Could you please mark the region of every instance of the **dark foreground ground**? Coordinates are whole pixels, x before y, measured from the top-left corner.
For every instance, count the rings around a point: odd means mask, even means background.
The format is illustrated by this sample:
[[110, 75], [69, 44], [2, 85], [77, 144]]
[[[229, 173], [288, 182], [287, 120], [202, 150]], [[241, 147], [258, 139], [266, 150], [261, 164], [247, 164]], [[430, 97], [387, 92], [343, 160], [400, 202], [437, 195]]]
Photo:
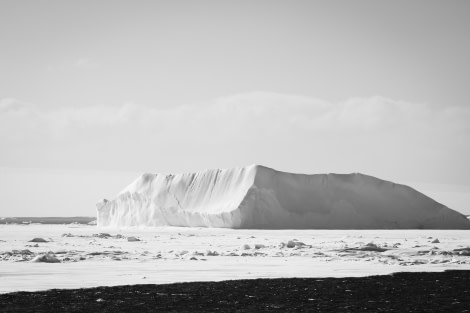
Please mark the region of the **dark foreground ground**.
[[40, 292], [20, 292], [0, 295], [0, 312], [235, 312], [265, 312], [269, 311], [290, 312], [299, 311], [318, 312], [470, 312], [470, 271], [450, 271], [442, 273], [399, 273], [391, 275], [355, 278], [289, 279], [263, 279], [216, 282], [182, 283], [162, 285], [139, 285], [68, 290], [52, 290]]

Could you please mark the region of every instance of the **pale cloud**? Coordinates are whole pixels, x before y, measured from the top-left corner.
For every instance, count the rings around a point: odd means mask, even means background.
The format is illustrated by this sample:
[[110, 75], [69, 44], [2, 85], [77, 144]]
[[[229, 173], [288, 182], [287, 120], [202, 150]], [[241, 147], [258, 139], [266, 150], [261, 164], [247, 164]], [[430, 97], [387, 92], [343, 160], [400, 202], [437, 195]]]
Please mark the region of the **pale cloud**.
[[[65, 107], [45, 110], [12, 98], [0, 99], [1, 119], [5, 122], [18, 112], [23, 112], [21, 118], [24, 123], [46, 126], [54, 133], [56, 127], [61, 128], [68, 127], [121, 127], [154, 128], [186, 131], [186, 128], [193, 126], [199, 128], [191, 135], [196, 135], [206, 129], [215, 131], [219, 126], [224, 133], [224, 128], [243, 132], [255, 128], [261, 128], [267, 131], [281, 130], [286, 132], [295, 130], [316, 131], [374, 132], [415, 126], [444, 131], [451, 129], [468, 129], [470, 118], [470, 110], [465, 107], [431, 107], [425, 104], [391, 100], [383, 97], [355, 98], [335, 103], [301, 96], [259, 92], [224, 97], [204, 104], [183, 105], [169, 108], [161, 108], [131, 103], [113, 106], [107, 105], [76, 107]], [[24, 131], [19, 123], [16, 128], [18, 132]], [[218, 132], [213, 132], [214, 137], [218, 137]]]
[[15, 112], [15, 113], [22, 112], [28, 109], [26, 108], [30, 106], [32, 106], [31, 105], [14, 98], [2, 98], [4, 99], [0, 99], [0, 113]]
[[94, 69], [98, 67], [98, 63], [89, 58], [84, 57], [80, 57], [75, 60], [74, 65], [75, 67], [83, 69]]
[[84, 57], [79, 57], [74, 59], [73, 58], [69, 58], [65, 60], [59, 61], [54, 64], [50, 64], [45, 67], [45, 71], [48, 73], [61, 73], [69, 71], [87, 71], [96, 69], [99, 67], [99, 63], [94, 60], [90, 58]]
[[[23, 161], [52, 164], [51, 153], [67, 166], [98, 167], [102, 159], [110, 160], [104, 165], [118, 167], [122, 164], [125, 170], [131, 170], [134, 163], [139, 159], [139, 166], [150, 167], [154, 162], [175, 169], [182, 162], [189, 162], [186, 169], [220, 166], [244, 165], [257, 162], [307, 172], [310, 164], [317, 164], [321, 171], [353, 171], [378, 172], [370, 165], [388, 167], [390, 173], [400, 168], [404, 171], [413, 171], [414, 162], [420, 173], [439, 163], [439, 170], [453, 172], [449, 176], [462, 178], [468, 170], [462, 169], [464, 160], [470, 154], [470, 110], [465, 107], [432, 107], [423, 103], [412, 103], [379, 97], [355, 98], [335, 103], [303, 96], [261, 92], [253, 92], [224, 97], [205, 103], [183, 105], [167, 108], [129, 103], [115, 106], [105, 105], [77, 107], [66, 107], [45, 110], [35, 106], [23, 104], [19, 100], [5, 99], [0, 101], [0, 147], [5, 152], [0, 158], [0, 165]], [[33, 158], [42, 155], [43, 160]]]

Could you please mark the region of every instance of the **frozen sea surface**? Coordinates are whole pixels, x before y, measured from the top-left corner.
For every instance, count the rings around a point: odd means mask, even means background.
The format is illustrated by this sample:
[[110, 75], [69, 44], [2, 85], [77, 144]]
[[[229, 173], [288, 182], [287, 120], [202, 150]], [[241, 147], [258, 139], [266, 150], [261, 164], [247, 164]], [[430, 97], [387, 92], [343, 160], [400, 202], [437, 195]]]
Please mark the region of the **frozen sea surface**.
[[[460, 230], [238, 230], [228, 229], [161, 227], [155, 228], [127, 228], [115, 229], [84, 225], [49, 225], [32, 224], [28, 225], [0, 225], [0, 292], [44, 290], [54, 288], [73, 288], [135, 284], [152, 284], [193, 281], [213, 281], [235, 279], [288, 277], [331, 277], [364, 276], [404, 271], [440, 271], [448, 269], [470, 269], [470, 231]], [[57, 263], [35, 262], [47, 253], [52, 260], [57, 259]], [[29, 242], [35, 238], [41, 238], [48, 242]]]

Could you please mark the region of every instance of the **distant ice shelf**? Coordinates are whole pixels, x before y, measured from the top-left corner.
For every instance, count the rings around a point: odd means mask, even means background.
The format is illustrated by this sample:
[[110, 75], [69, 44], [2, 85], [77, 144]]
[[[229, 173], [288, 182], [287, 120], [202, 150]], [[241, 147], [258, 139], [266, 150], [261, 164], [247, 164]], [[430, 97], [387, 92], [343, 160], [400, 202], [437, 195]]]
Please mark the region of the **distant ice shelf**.
[[286, 173], [258, 165], [253, 165], [241, 168], [209, 170], [195, 173], [175, 174], [143, 174], [127, 187], [112, 201], [104, 199], [97, 204], [97, 226], [166, 226], [277, 229], [470, 229], [470, 221], [463, 215], [409, 187], [358, 173], [350, 174], [316, 174], [310, 175]]

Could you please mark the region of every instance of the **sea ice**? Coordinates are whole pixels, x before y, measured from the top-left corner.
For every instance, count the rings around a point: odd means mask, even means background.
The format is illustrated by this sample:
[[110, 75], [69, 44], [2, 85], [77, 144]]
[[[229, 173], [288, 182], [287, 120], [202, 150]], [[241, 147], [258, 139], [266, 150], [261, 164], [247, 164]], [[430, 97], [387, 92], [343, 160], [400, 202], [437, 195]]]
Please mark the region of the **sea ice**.
[[[38, 290], [52, 288], [78, 288], [104, 285], [135, 284], [142, 283], [142, 277], [146, 276], [145, 283], [152, 283], [278, 277], [330, 277], [363, 276], [401, 271], [440, 271], [446, 269], [470, 269], [470, 233], [466, 230], [256, 230], [246, 229], [162, 227], [106, 229], [108, 236], [98, 236], [96, 226], [44, 225], [0, 225], [1, 240], [0, 245], [0, 292], [19, 290]], [[29, 241], [34, 235], [50, 239], [47, 244], [31, 246]], [[53, 257], [61, 262], [53, 264], [35, 261], [48, 261]], [[128, 242], [129, 237], [140, 238], [140, 242]], [[440, 243], [432, 243], [430, 238], [439, 238]], [[94, 240], [92, 245], [88, 244], [90, 240]]]

